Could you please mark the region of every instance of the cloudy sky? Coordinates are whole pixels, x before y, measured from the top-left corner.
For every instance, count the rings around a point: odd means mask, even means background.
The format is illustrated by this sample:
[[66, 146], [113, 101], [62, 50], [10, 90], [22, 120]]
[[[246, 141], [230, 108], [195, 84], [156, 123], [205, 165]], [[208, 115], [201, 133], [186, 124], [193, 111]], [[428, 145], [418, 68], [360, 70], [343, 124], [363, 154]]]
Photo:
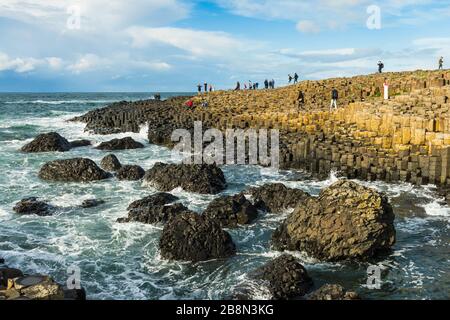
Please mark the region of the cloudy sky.
[[[384, 60], [387, 71], [436, 68], [438, 56], [444, 56], [450, 64], [450, 0], [204, 0], [0, 0], [0, 91], [52, 92], [73, 91], [194, 91], [197, 83], [206, 81], [220, 88], [232, 88], [237, 80], [263, 82], [265, 78], [274, 78], [278, 84], [285, 84], [288, 73], [298, 72], [303, 80], [370, 73], [376, 71], [377, 60]], [[376, 23], [380, 11], [380, 26]]]

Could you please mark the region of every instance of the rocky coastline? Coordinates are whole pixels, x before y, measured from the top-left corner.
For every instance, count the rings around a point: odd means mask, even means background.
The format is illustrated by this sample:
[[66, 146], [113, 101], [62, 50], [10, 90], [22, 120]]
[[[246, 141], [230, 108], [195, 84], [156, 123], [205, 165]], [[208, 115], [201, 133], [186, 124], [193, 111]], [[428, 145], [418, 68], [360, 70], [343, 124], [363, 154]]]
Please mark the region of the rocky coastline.
[[[233, 196], [219, 196], [228, 187], [225, 176], [219, 165], [175, 164], [156, 163], [151, 169], [122, 164], [115, 155], [106, 153], [114, 150], [143, 150], [146, 146], [129, 138], [111, 140], [95, 147], [85, 140], [70, 142], [57, 133], [42, 134], [22, 148], [21, 152], [66, 152], [75, 147], [91, 147], [106, 152], [100, 165], [89, 159], [79, 158], [49, 161], [42, 166], [38, 176], [43, 180], [54, 183], [92, 183], [107, 179], [142, 181], [144, 192], [146, 184], [161, 192], [129, 204], [127, 217], [118, 219], [116, 223], [141, 223], [163, 225], [158, 247], [162, 259], [193, 262], [228, 259], [240, 251], [227, 230], [252, 223], [258, 219], [259, 212], [278, 214], [293, 210], [273, 234], [270, 246], [281, 253], [279, 257], [258, 269], [249, 276], [249, 283], [230, 295], [237, 299], [252, 299], [251, 285], [265, 286], [271, 299], [351, 300], [360, 298], [358, 294], [336, 284], [315, 287], [314, 280], [296, 258], [283, 252], [304, 252], [320, 261], [341, 262], [375, 260], [390, 252], [396, 240], [393, 209], [385, 195], [347, 179], [403, 181], [415, 184], [435, 183], [445, 191], [450, 184], [450, 120], [444, 110], [450, 103], [438, 97], [449, 93], [450, 71], [387, 74], [395, 95], [391, 101], [381, 101], [379, 97], [381, 77], [373, 76], [307, 82], [273, 91], [235, 92], [215, 92], [192, 98], [180, 97], [159, 101], [120, 102], [71, 120], [86, 123], [86, 130], [105, 135], [139, 131], [143, 125], [148, 125], [148, 143], [172, 148], [175, 144], [171, 139], [172, 131], [182, 128], [192, 132], [196, 121], [202, 121], [203, 129], [280, 129], [281, 168], [307, 170], [318, 177], [328, 176], [331, 171], [337, 170], [343, 178], [314, 197], [303, 191], [289, 188], [282, 184], [272, 184], [250, 188]], [[47, 276], [34, 275], [24, 276], [21, 271], [0, 266], [0, 299], [86, 299], [86, 292], [67, 290]], [[190, 210], [169, 192], [179, 187], [190, 193], [218, 195], [201, 215]], [[52, 208], [40, 199], [28, 198], [21, 201], [13, 209], [18, 214], [50, 215]], [[332, 85], [343, 91], [342, 110], [327, 112], [328, 90]], [[298, 106], [293, 98], [300, 89], [305, 92], [307, 106]], [[423, 104], [423, 109], [405, 107], [409, 98]], [[193, 99], [195, 108], [189, 109], [184, 106], [186, 99]], [[94, 199], [87, 206], [95, 206], [103, 203]], [[201, 107], [201, 101], [208, 101], [208, 107]], [[425, 138], [417, 137], [423, 133]]]

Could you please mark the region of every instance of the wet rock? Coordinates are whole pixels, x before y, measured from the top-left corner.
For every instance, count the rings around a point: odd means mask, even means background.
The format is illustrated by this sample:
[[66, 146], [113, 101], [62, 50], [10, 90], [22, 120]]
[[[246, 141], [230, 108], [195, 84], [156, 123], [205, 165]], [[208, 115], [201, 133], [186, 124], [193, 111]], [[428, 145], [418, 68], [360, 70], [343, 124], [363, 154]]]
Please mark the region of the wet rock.
[[117, 157], [113, 154], [112, 154], [105, 156], [101, 161], [101, 166], [104, 170], [112, 172], [115, 172], [119, 170], [122, 166], [120, 162]]
[[70, 142], [71, 148], [75, 148], [91, 146], [92, 145], [91, 141], [83, 139], [82, 140], [78, 140], [72, 141]]
[[274, 184], [268, 184], [261, 187], [257, 187], [251, 188], [246, 192], [252, 196], [254, 204], [258, 209], [263, 210], [269, 212], [278, 213], [284, 211], [288, 209], [295, 208], [299, 204], [303, 202], [311, 196], [302, 190], [289, 188], [283, 184], [279, 183]]
[[144, 148], [144, 145], [136, 141], [130, 137], [125, 137], [127, 138], [119, 139], [114, 139], [110, 141], [104, 142], [97, 146], [96, 149], [103, 150], [124, 150], [135, 149]]
[[141, 167], [136, 165], [126, 165], [122, 167], [117, 171], [117, 178], [120, 180], [135, 181], [139, 180], [143, 178], [145, 174], [145, 170]]
[[0, 286], [6, 287], [8, 286], [8, 282], [10, 279], [14, 279], [20, 277], [24, 276], [23, 275], [22, 271], [17, 269], [11, 268], [0, 268]]
[[10, 289], [12, 289], [20, 293], [20, 297], [21, 296], [28, 298], [32, 300], [60, 300], [64, 299], [64, 291], [62, 286], [57, 283], [51, 278], [47, 276], [34, 275], [32, 276], [25, 276], [18, 278], [14, 279], [12, 284], [9, 285]]
[[65, 152], [70, 150], [72, 146], [64, 137], [55, 132], [52, 132], [44, 134], [38, 135], [33, 141], [23, 146], [21, 150], [28, 153], [51, 152]]
[[345, 291], [345, 290], [342, 286], [333, 284], [326, 284], [317, 290], [308, 295], [307, 298], [309, 300], [359, 300], [360, 298], [357, 293], [349, 291]]
[[111, 177], [108, 173], [99, 168], [95, 162], [89, 159], [81, 158], [74, 158], [76, 159], [57, 160], [46, 163], [41, 169], [39, 173], [39, 177], [44, 180], [50, 181], [71, 182], [86, 182], [102, 180]]
[[0, 256], [0, 264], [4, 264], [5, 262], [4, 258], [1, 258]]
[[335, 261], [351, 259], [364, 260], [388, 251], [395, 242], [394, 214], [391, 206], [385, 196], [372, 189], [364, 187], [352, 181], [341, 180], [321, 192], [318, 198], [312, 197], [299, 205], [287, 219], [274, 233], [272, 239], [275, 248], [279, 250], [295, 250], [304, 251], [316, 258], [329, 261]]
[[192, 213], [189, 209], [180, 203], [173, 203], [178, 200], [178, 198], [168, 193], [157, 193], [157, 194], [146, 197], [130, 204], [128, 208], [129, 212], [127, 218], [120, 218], [116, 221], [120, 223], [137, 222], [148, 224], [166, 223], [166, 222], [180, 214], [185, 213]]
[[68, 289], [67, 286], [64, 286], [63, 289], [64, 296], [64, 300], [71, 300], [82, 301], [86, 300], [86, 292], [84, 288], [78, 289]]
[[243, 194], [237, 194], [239, 195], [221, 197], [212, 201], [203, 214], [206, 218], [214, 220], [220, 223], [222, 227], [229, 227], [234, 228], [238, 226], [252, 223], [257, 217], [258, 213], [256, 208], [247, 200]]
[[86, 199], [88, 200], [84, 200], [81, 205], [82, 208], [91, 208], [96, 207], [105, 203], [105, 201], [104, 200], [94, 199]]
[[226, 258], [235, 254], [236, 250], [235, 245], [230, 235], [222, 229], [218, 223], [205, 218], [195, 213], [183, 213], [170, 220], [165, 224], [159, 244], [162, 257], [169, 260], [176, 260], [197, 262], [206, 260]]
[[164, 191], [170, 191], [178, 187], [182, 187], [185, 191], [203, 194], [217, 194], [226, 188], [226, 183], [224, 175], [221, 169], [215, 165], [208, 165], [204, 164], [200, 165], [194, 164], [172, 164], [156, 163], [153, 168], [148, 171], [145, 176], [144, 179], [147, 183], [159, 190]]
[[33, 214], [41, 216], [46, 216], [51, 215], [51, 206], [46, 203], [42, 201], [37, 200], [37, 198], [33, 197], [29, 197], [31, 198], [27, 198], [20, 201], [14, 206], [13, 211], [19, 214], [24, 215], [31, 215]]
[[308, 275], [306, 270], [293, 256], [285, 254], [271, 261], [262, 267], [256, 270], [251, 276], [252, 278], [265, 281], [272, 295], [272, 299], [279, 300], [285, 300], [303, 296], [310, 290], [313, 285], [313, 281]]

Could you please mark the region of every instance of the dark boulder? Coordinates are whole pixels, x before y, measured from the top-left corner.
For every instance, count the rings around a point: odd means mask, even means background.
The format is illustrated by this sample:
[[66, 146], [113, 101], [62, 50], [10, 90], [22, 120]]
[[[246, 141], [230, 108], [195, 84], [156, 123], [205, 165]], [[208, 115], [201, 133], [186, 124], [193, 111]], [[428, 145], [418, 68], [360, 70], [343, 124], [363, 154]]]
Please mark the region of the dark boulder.
[[268, 287], [273, 299], [278, 300], [283, 300], [295, 298], [303, 296], [313, 287], [313, 281], [308, 275], [306, 269], [293, 256], [284, 254], [268, 263], [255, 271], [250, 276], [251, 278], [264, 281]]
[[125, 165], [120, 168], [117, 172], [117, 178], [120, 180], [136, 181], [141, 179], [143, 178], [145, 174], [145, 170], [141, 167], [136, 165]]
[[117, 157], [113, 154], [112, 154], [105, 156], [101, 161], [101, 166], [104, 170], [112, 172], [115, 172], [119, 170], [122, 166], [120, 162]]
[[74, 158], [76, 159], [57, 160], [46, 163], [41, 169], [39, 173], [39, 177], [44, 180], [50, 181], [73, 182], [86, 182], [102, 180], [111, 177], [108, 173], [99, 168], [95, 162], [89, 159], [81, 158]]
[[144, 148], [144, 145], [134, 140], [130, 137], [125, 137], [127, 138], [118, 139], [114, 139], [110, 141], [104, 142], [97, 146], [96, 149], [103, 150], [124, 150], [135, 149]]
[[0, 268], [0, 286], [2, 286], [7, 287], [9, 278], [10, 279], [14, 279], [20, 277], [24, 276], [23, 275], [22, 271], [17, 269], [11, 268]]
[[313, 292], [307, 296], [307, 300], [359, 300], [360, 298], [357, 293], [350, 291], [346, 291], [341, 285], [336, 285], [326, 284]]
[[216, 165], [210, 165], [204, 164], [200, 165], [194, 164], [172, 164], [156, 163], [153, 168], [148, 171], [147, 172], [144, 178], [150, 185], [161, 191], [170, 191], [180, 186], [185, 191], [203, 194], [216, 194], [222, 191], [226, 188], [226, 183], [224, 175], [221, 169]]
[[91, 208], [96, 207], [105, 203], [105, 201], [104, 200], [92, 199], [87, 199], [89, 200], [84, 200], [81, 205], [82, 208]]
[[86, 299], [86, 292], [84, 288], [78, 289], [68, 289], [67, 286], [64, 286], [63, 289], [64, 296], [64, 300], [81, 301], [85, 301]]
[[15, 205], [13, 209], [16, 213], [23, 215], [31, 215], [33, 214], [41, 216], [47, 216], [51, 215], [51, 206], [46, 203], [42, 201], [36, 200], [38, 199], [34, 197], [30, 197], [22, 200]]
[[55, 132], [51, 132], [44, 134], [38, 135], [33, 141], [23, 146], [21, 150], [28, 153], [51, 152], [64, 152], [69, 151], [72, 147], [70, 143], [62, 136]]
[[120, 223], [135, 222], [150, 224], [165, 223], [176, 216], [182, 213], [192, 213], [189, 209], [180, 203], [173, 203], [178, 200], [178, 198], [168, 193], [157, 193], [159, 194], [152, 195], [136, 201], [130, 204], [128, 208], [129, 212], [127, 218], [120, 218], [116, 221]]
[[268, 184], [261, 187], [254, 187], [245, 192], [246, 193], [252, 196], [254, 205], [261, 210], [274, 213], [279, 213], [289, 209], [295, 208], [299, 204], [303, 202], [310, 197], [307, 193], [299, 189], [294, 189], [286, 187], [285, 184], [277, 183], [275, 184]]
[[75, 148], [91, 146], [92, 145], [91, 141], [83, 139], [84, 140], [78, 140], [72, 141], [70, 142], [71, 148]]
[[222, 229], [218, 223], [203, 217], [195, 213], [183, 213], [168, 221], [165, 225], [159, 243], [162, 257], [169, 260], [176, 260], [197, 262], [206, 260], [226, 258], [235, 254], [236, 250], [235, 245], [230, 235]]
[[385, 195], [381, 194], [374, 190], [360, 185], [352, 181], [342, 180], [323, 190], [318, 198], [312, 197], [299, 205], [287, 219], [274, 233], [272, 238], [274, 246], [277, 250], [303, 251], [316, 258], [329, 261], [335, 261], [353, 259], [366, 260], [382, 253], [386, 253], [395, 242], [394, 213]]
[[239, 195], [221, 197], [216, 199], [211, 202], [203, 214], [206, 218], [214, 220], [220, 223], [222, 227], [229, 227], [234, 228], [240, 225], [251, 224], [257, 217], [258, 213], [256, 208], [247, 200], [243, 194], [237, 194]]
[[128, 210], [144, 208], [155, 206], [161, 206], [169, 204], [179, 200], [179, 198], [171, 194], [167, 193], [156, 193], [158, 194], [151, 195], [142, 199], [133, 202], [129, 205]]

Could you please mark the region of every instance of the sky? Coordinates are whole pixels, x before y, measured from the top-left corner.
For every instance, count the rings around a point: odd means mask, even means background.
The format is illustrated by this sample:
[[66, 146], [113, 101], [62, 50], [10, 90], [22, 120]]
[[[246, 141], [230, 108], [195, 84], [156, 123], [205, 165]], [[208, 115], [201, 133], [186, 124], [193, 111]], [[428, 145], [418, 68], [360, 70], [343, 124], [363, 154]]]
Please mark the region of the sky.
[[289, 74], [298, 73], [301, 79], [319, 79], [376, 73], [378, 60], [384, 61], [386, 71], [394, 71], [436, 68], [440, 56], [450, 63], [450, 0], [238, 0], [0, 0], [0, 92], [194, 92], [198, 83], [212, 83], [216, 89], [232, 89], [237, 82], [263, 82], [266, 78], [275, 80], [278, 85], [285, 85]]

